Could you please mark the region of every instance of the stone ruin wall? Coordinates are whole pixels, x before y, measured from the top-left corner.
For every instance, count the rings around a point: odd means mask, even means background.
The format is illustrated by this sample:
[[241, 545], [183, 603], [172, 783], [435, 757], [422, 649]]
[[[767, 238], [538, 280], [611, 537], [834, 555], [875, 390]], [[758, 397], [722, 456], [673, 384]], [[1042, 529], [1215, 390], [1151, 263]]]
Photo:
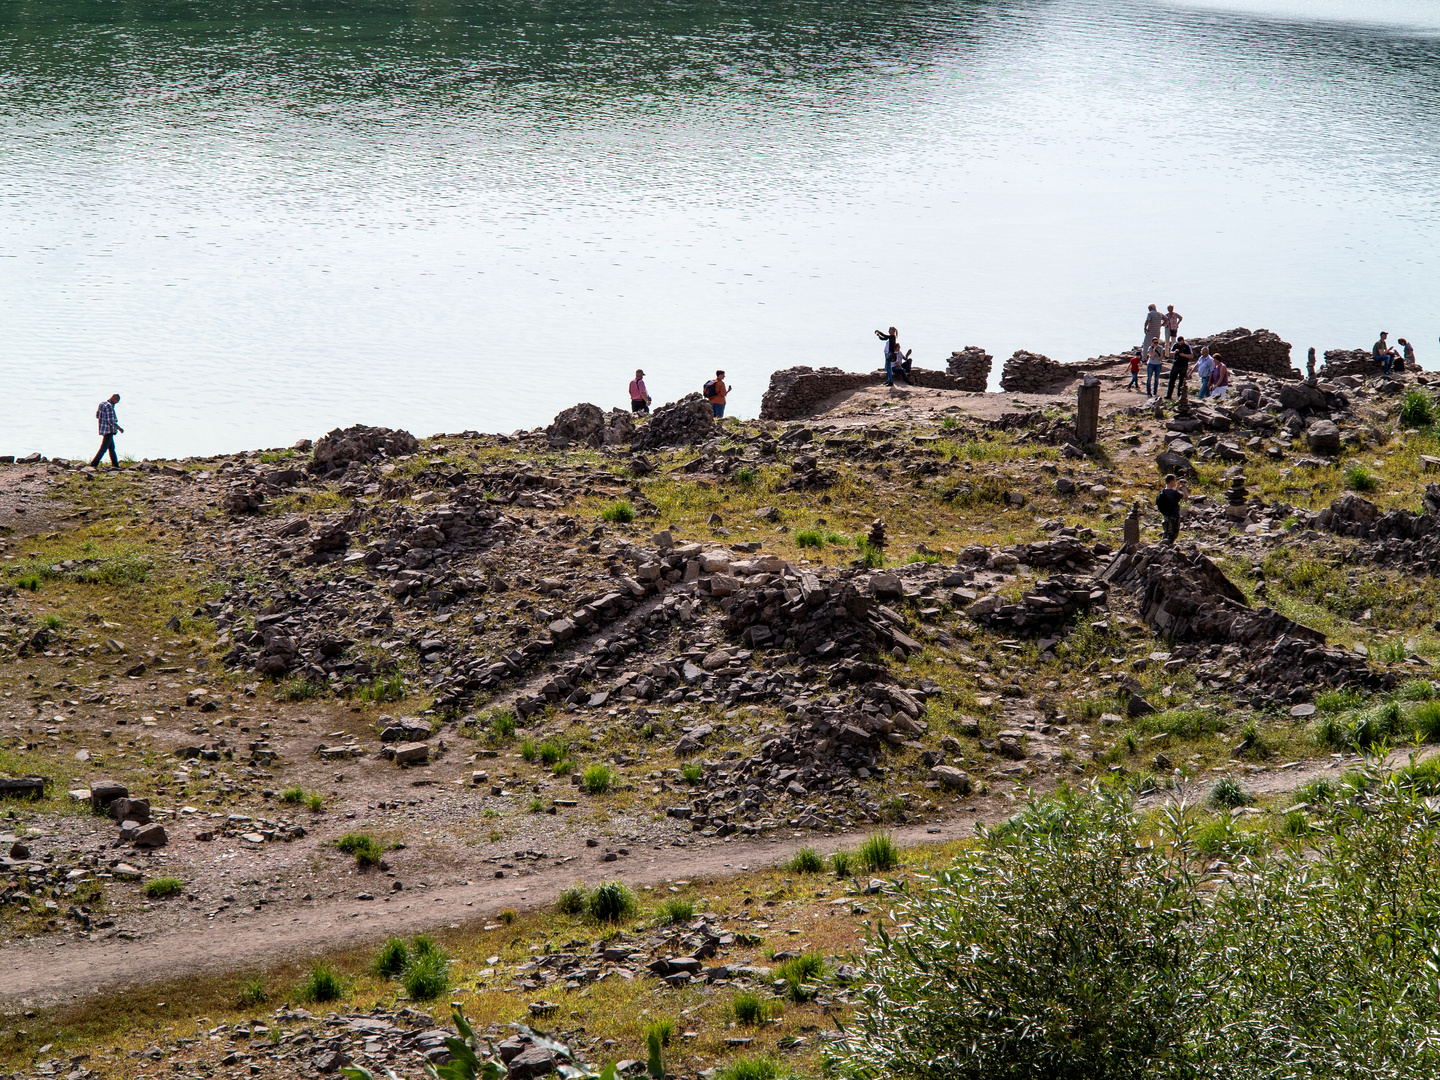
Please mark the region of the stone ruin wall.
[[985, 392], [988, 387], [988, 382], [993, 360], [993, 356], [978, 346], [968, 346], [963, 349], [952, 353], [947, 363], [947, 372], [963, 384], [961, 388], [973, 392]]
[[1209, 346], [1213, 355], [1219, 356], [1231, 370], [1256, 373], [1283, 380], [1299, 380], [1303, 374], [1291, 365], [1291, 344], [1284, 341], [1271, 331], [1264, 329], [1253, 331], [1241, 327], [1210, 336], [1188, 339], [1198, 356], [1203, 347]]
[[[883, 369], [868, 373], [854, 373], [831, 367], [814, 369], [804, 365], [772, 372], [769, 387], [762, 398], [760, 418], [766, 420], [789, 420], [811, 415], [823, 402], [837, 394], [869, 386], [883, 385], [885, 378]], [[914, 385], [932, 389], [967, 390], [971, 387], [966, 381], [944, 372], [914, 367], [909, 374]]]

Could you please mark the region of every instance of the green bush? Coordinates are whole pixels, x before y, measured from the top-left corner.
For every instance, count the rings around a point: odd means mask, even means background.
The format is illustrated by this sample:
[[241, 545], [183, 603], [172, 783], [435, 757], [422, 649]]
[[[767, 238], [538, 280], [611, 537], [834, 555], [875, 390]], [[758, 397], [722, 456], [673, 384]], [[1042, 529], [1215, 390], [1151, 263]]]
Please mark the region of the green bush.
[[673, 897], [662, 902], [659, 908], [660, 918], [662, 922], [673, 924], [687, 922], [694, 918], [695, 910], [695, 905], [693, 901], [677, 897]]
[[633, 507], [626, 501], [621, 500], [613, 503], [603, 509], [600, 515], [602, 520], [613, 523], [632, 523], [636, 515]]
[[748, 467], [742, 467], [735, 472], [734, 478], [738, 485], [749, 487], [756, 483], [757, 475], [754, 470]]
[[1440, 741], [1440, 701], [1423, 701], [1414, 708], [1409, 718], [1416, 732], [1427, 742]]
[[343, 980], [339, 974], [330, 964], [318, 963], [313, 965], [301, 985], [299, 995], [304, 1000], [316, 1003], [321, 1003], [341, 1000], [345, 995], [345, 988]]
[[1297, 789], [1296, 794], [1301, 801], [1314, 805], [1322, 805], [1332, 800], [1336, 794], [1335, 786], [1326, 777], [1319, 777], [1308, 782]]
[[799, 547], [807, 547], [818, 548], [823, 546], [825, 542], [823, 533], [817, 529], [801, 529], [794, 534], [794, 540]]
[[566, 759], [569, 753], [569, 747], [567, 743], [557, 740], [547, 740], [539, 744], [536, 751], [541, 761], [544, 765], [552, 767]]
[[1338, 714], [1320, 715], [1313, 728], [1316, 741], [1323, 746], [1338, 749], [1358, 748], [1363, 750], [1401, 738], [1415, 730], [1415, 714], [1407, 716], [1396, 701], [1385, 701], [1363, 709], [1354, 709]]
[[856, 539], [855, 544], [858, 551], [860, 564], [868, 568], [884, 568], [884, 557], [883, 550], [870, 542], [867, 535], [861, 533]]
[[16, 583], [18, 589], [35, 592], [40, 588], [40, 580], [38, 576], [32, 575], [20, 577]]
[[1413, 759], [1397, 772], [1397, 778], [1420, 795], [1428, 797], [1440, 794], [1440, 756], [1433, 756], [1418, 762]]
[[820, 855], [812, 848], [801, 848], [787, 863], [786, 867], [790, 872], [798, 874], [822, 873], [826, 866]]
[[1238, 781], [1231, 777], [1221, 777], [1213, 784], [1207, 797], [1207, 801], [1211, 806], [1228, 809], [1249, 805], [1253, 800], [1252, 796]]
[[319, 813], [323, 811], [324, 807], [324, 801], [323, 796], [318, 793], [311, 793], [306, 798], [305, 803], [308, 809], [314, 813]]
[[614, 924], [635, 916], [638, 911], [638, 905], [635, 897], [629, 887], [620, 882], [608, 882], [597, 886], [587, 897], [587, 914], [597, 922]]
[[300, 804], [305, 797], [303, 789], [297, 786], [292, 786], [287, 788], [282, 792], [281, 801], [287, 804]]
[[399, 701], [405, 696], [405, 686], [402, 674], [396, 673], [387, 677], [375, 680], [370, 683], [360, 687], [356, 694], [357, 698], [363, 703], [383, 703]]
[[1430, 701], [1435, 699], [1434, 685], [1430, 681], [1422, 679], [1413, 679], [1402, 685], [1396, 693], [1397, 699], [1408, 702]]
[[410, 961], [410, 951], [405, 941], [397, 937], [392, 937], [385, 942], [372, 966], [373, 973], [384, 978], [393, 978], [403, 973]]
[[1440, 863], [1440, 832], [1420, 793], [1401, 776], [1384, 777], [1367, 768], [1356, 800], [1336, 804], [1328, 825], [1305, 839], [1246, 857], [1244, 872], [1213, 872], [1194, 840], [1201, 821], [1195, 809], [1171, 807], [1142, 817], [1122, 795], [1101, 790], [1058, 796], [1062, 809], [1017, 814], [1010, 830], [981, 830], [978, 844], [897, 898], [884, 923], [875, 926], [862, 962], [860, 1002], [837, 1051], [839, 1075], [924, 1080], [984, 1080], [1027, 1077], [1239, 1080], [1391, 1080], [1435, 1074], [1440, 1017], [1434, 965], [1440, 931], [1434, 916], [1435, 875]]
[[754, 1026], [769, 1018], [770, 1008], [757, 994], [747, 991], [735, 995], [730, 1004], [730, 1012], [738, 1023], [748, 1026]]
[[450, 988], [449, 960], [446, 954], [432, 943], [432, 948], [426, 951], [416, 950], [404, 972], [401, 980], [409, 997], [417, 1001], [430, 1001], [442, 995]]
[[669, 1018], [662, 1018], [648, 1024], [646, 1030], [646, 1042], [653, 1036], [658, 1038], [662, 1046], [669, 1046], [675, 1033], [675, 1022]]
[[889, 833], [871, 833], [860, 846], [856, 854], [857, 861], [864, 870], [871, 872], [882, 872], [891, 870], [900, 863], [899, 853]]
[[584, 914], [588, 907], [588, 894], [586, 889], [578, 884], [561, 891], [556, 900], [556, 907], [559, 912], [566, 915], [577, 916]]
[[849, 876], [851, 871], [850, 864], [850, 853], [842, 851], [837, 851], [830, 856], [831, 867], [837, 878], [845, 878]]
[[489, 726], [492, 733], [496, 738], [509, 738], [514, 735], [517, 727], [517, 716], [511, 711], [507, 710], [494, 714], [491, 718]]
[[526, 737], [521, 744], [521, 754], [523, 759], [527, 762], [533, 762], [536, 758], [538, 754], [538, 745], [534, 739]]
[[824, 957], [817, 952], [808, 952], [799, 956], [786, 960], [779, 965], [776, 972], [778, 978], [786, 982], [790, 996], [795, 1002], [804, 1002], [815, 995], [807, 986], [823, 976], [825, 966]]
[[1320, 713], [1338, 713], [1361, 707], [1364, 702], [1363, 696], [1355, 689], [1347, 687], [1327, 690], [1317, 694], [1313, 702]]
[[153, 899], [165, 899], [177, 895], [183, 891], [184, 885], [181, 880], [172, 876], [163, 876], [152, 879], [146, 883], [145, 890], [146, 896]]
[[1435, 404], [1430, 395], [1418, 389], [1412, 389], [1405, 392], [1401, 401], [1399, 416], [1402, 426], [1410, 428], [1418, 428], [1430, 426], [1435, 422]]
[[1345, 470], [1344, 477], [1347, 487], [1357, 492], [1372, 492], [1378, 487], [1379, 479], [1364, 466], [1356, 463]]
[[698, 763], [693, 762], [682, 765], [680, 770], [682, 777], [687, 784], [695, 784], [701, 781], [704, 773], [703, 766]]
[[597, 795], [608, 793], [611, 789], [614, 782], [614, 775], [611, 769], [601, 764], [595, 764], [586, 768], [582, 778], [582, 786], [587, 793]]
[[283, 682], [278, 689], [278, 696], [284, 700], [295, 702], [314, 699], [323, 695], [327, 689], [325, 685], [307, 678], [297, 676]]
[[337, 847], [342, 853], [354, 856], [358, 867], [364, 868], [378, 864], [382, 860], [383, 848], [373, 837], [366, 833], [353, 832], [344, 835], [337, 842]]

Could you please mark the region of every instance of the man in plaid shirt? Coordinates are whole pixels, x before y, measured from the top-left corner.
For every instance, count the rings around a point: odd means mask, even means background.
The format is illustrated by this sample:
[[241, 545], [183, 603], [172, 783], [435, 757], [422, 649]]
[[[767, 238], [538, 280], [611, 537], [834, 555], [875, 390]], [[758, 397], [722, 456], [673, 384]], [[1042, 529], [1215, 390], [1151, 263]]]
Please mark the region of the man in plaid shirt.
[[113, 437], [117, 432], [123, 433], [124, 429], [119, 427], [114, 406], [121, 400], [120, 395], [116, 393], [100, 403], [96, 415], [98, 421], [99, 433], [102, 437], [101, 446], [90, 465], [97, 468], [103, 456], [108, 452], [112, 466], [118, 468], [119, 464]]

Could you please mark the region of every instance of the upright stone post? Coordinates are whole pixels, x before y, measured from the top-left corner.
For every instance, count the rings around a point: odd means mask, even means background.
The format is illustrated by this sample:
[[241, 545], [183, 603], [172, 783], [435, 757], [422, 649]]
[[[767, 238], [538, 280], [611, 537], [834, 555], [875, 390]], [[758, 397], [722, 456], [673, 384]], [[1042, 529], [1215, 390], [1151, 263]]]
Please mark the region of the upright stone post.
[[1076, 420], [1076, 440], [1078, 445], [1084, 446], [1096, 443], [1098, 439], [1098, 427], [1100, 400], [1100, 382], [1096, 377], [1087, 374], [1083, 377], [1078, 393]]
[[1133, 505], [1130, 513], [1125, 520], [1123, 525], [1124, 551], [1134, 552], [1138, 547], [1140, 539], [1140, 505], [1137, 500]]
[[1313, 346], [1308, 349], [1307, 366], [1307, 379], [1311, 384], [1315, 384], [1316, 376], [1315, 368], [1316, 364], [1316, 350]]

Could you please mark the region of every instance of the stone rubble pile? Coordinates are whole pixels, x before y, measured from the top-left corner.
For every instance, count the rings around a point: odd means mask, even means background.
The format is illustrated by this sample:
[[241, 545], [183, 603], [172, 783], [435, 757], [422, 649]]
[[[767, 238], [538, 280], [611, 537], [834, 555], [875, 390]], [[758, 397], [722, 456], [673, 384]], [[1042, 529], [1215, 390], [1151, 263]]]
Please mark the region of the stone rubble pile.
[[1009, 393], [1044, 393], [1053, 391], [1079, 376], [1079, 371], [1042, 355], [1018, 349], [1005, 363], [1000, 382], [1002, 389]]
[[1006, 604], [991, 596], [978, 601], [967, 609], [968, 614], [982, 624], [1005, 632], [1023, 635], [1052, 632], [1071, 623], [1078, 615], [1106, 602], [1109, 587], [1104, 583], [1067, 575], [1057, 575], [1031, 586], [1018, 603]]
[[550, 444], [558, 448], [573, 445], [589, 446], [595, 448], [628, 444], [633, 438], [632, 414], [617, 408], [607, 414], [597, 406], [589, 403], [581, 403], [561, 411], [544, 431]]
[[716, 426], [711, 405], [698, 393], [692, 393], [674, 402], [658, 407], [638, 429], [631, 440], [632, 450], [639, 451], [702, 443], [711, 437]]
[[1291, 344], [1265, 328], [1253, 331], [1241, 327], [1210, 336], [1187, 339], [1198, 357], [1202, 348], [1208, 346], [1214, 356], [1219, 357], [1233, 371], [1251, 372], [1282, 380], [1297, 380], [1301, 378], [1301, 372], [1291, 366]]
[[355, 464], [368, 464], [415, 453], [419, 448], [419, 441], [407, 431], [361, 425], [355, 425], [347, 429], [334, 429], [315, 443], [311, 460], [306, 467], [307, 472], [331, 480], [340, 478], [349, 467]]

